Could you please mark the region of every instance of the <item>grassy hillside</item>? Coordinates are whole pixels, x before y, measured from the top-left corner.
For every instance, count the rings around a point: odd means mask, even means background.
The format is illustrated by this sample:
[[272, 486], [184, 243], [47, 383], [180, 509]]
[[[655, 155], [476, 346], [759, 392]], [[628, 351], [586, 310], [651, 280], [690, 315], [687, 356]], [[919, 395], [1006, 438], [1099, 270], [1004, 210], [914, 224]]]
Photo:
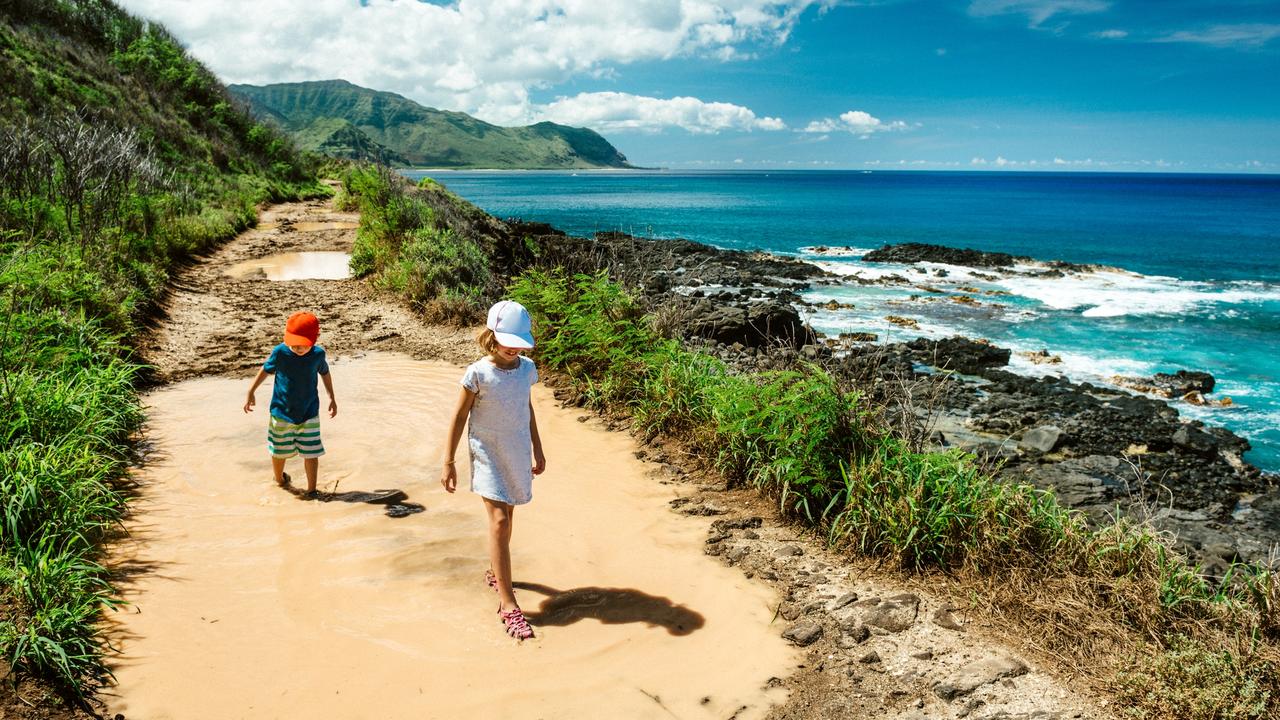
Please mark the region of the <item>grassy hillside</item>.
[[377, 143], [364, 132], [347, 120], [333, 117], [321, 117], [316, 119], [308, 126], [292, 133], [293, 138], [299, 147], [333, 157], [361, 161], [367, 161], [390, 165], [404, 166], [411, 164], [404, 156]]
[[0, 653], [21, 679], [41, 678], [71, 698], [90, 692], [104, 676], [99, 618], [114, 602], [110, 575], [99, 565], [100, 543], [117, 524], [126, 506], [120, 483], [131, 457], [130, 437], [143, 419], [135, 393], [142, 369], [129, 345], [155, 308], [173, 267], [253, 223], [260, 202], [322, 193], [309, 166], [284, 135], [244, 113], [214, 76], [161, 27], [131, 16], [107, 0], [7, 0], [0, 9], [0, 207], [0, 619]]
[[408, 165], [429, 167], [559, 169], [610, 168], [630, 167], [623, 155], [600, 135], [591, 130], [545, 122], [526, 127], [505, 128], [487, 123], [463, 113], [426, 108], [397, 94], [366, 89], [341, 80], [280, 84], [264, 86], [234, 85], [229, 89], [249, 102], [257, 116], [279, 122], [304, 149], [323, 151], [330, 137], [323, 130], [331, 125], [316, 125], [319, 120], [342, 119]]

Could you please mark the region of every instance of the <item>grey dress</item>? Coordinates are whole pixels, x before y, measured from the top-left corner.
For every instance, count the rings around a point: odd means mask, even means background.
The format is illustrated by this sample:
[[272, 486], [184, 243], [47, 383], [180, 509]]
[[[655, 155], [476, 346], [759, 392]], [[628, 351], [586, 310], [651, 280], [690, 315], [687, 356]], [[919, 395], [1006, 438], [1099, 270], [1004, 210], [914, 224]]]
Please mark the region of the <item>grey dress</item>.
[[476, 395], [469, 417], [468, 436], [472, 467], [471, 491], [485, 498], [514, 505], [528, 503], [532, 498], [532, 451], [530, 429], [530, 388], [539, 379], [534, 361], [522, 356], [518, 367], [507, 370], [497, 367], [487, 356], [468, 366], [460, 383]]

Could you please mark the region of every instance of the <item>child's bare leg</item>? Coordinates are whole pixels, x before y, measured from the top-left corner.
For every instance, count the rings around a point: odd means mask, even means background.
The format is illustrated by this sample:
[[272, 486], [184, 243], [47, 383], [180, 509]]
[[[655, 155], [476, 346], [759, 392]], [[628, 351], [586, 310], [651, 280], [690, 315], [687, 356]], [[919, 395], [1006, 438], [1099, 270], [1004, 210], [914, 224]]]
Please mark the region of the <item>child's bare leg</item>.
[[315, 491], [317, 486], [318, 464], [318, 458], [304, 458], [304, 467], [307, 483], [307, 492]]
[[500, 606], [503, 611], [509, 611], [518, 607], [512, 586], [510, 548], [512, 521], [514, 509], [512, 505], [484, 499], [489, 521], [489, 551], [492, 569], [497, 580]]
[[286, 458], [272, 456], [272, 468], [275, 482], [280, 485], [285, 485], [284, 472]]

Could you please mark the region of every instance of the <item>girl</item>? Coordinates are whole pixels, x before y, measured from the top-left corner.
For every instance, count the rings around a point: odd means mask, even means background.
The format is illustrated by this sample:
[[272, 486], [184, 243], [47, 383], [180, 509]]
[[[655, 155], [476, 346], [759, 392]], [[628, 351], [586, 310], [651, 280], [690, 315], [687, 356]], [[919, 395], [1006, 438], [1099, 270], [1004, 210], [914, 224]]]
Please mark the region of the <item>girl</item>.
[[530, 387], [539, 380], [534, 362], [518, 353], [534, 346], [530, 316], [524, 307], [513, 301], [501, 301], [490, 308], [485, 330], [476, 339], [488, 355], [467, 368], [461, 381], [462, 388], [449, 430], [441, 482], [449, 494], [456, 490], [457, 478], [454, 457], [464, 424], [468, 424], [472, 474], [471, 490], [483, 499], [489, 519], [488, 545], [491, 565], [485, 580], [500, 596], [499, 615], [509, 635], [518, 639], [533, 638], [532, 630], [517, 603], [512, 586], [510, 547], [514, 506], [531, 501], [532, 476], [543, 473], [545, 462], [530, 397]]

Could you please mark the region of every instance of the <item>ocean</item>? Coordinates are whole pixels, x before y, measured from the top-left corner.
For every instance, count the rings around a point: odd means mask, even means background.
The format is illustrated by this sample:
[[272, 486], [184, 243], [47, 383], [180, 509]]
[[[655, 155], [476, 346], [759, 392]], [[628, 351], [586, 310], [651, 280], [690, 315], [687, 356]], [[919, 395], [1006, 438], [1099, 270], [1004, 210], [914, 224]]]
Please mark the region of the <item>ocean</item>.
[[[414, 180], [428, 174], [493, 215], [546, 222], [575, 235], [612, 230], [659, 238], [681, 237], [732, 249], [757, 249], [808, 260], [849, 279], [843, 283], [815, 286], [805, 296], [811, 303], [835, 300], [847, 308], [809, 310], [807, 320], [821, 333], [873, 332], [886, 342], [957, 334], [985, 338], [1015, 351], [1011, 369], [1028, 374], [1063, 374], [1073, 380], [1107, 384], [1114, 375], [1137, 376], [1183, 369], [1210, 371], [1218, 381], [1211, 398], [1232, 398], [1228, 407], [1174, 403], [1183, 415], [1230, 428], [1254, 445], [1245, 458], [1268, 472], [1280, 472], [1280, 176], [1238, 175], [829, 171], [653, 172], [405, 171]], [[859, 260], [870, 249], [905, 242], [921, 242], [1108, 267], [1062, 277], [994, 276], [973, 269], [929, 264], [920, 269]], [[978, 304], [920, 303], [921, 289], [861, 284], [857, 280], [892, 274], [952, 295], [971, 294]], [[1043, 350], [1062, 359], [1058, 364], [1037, 364], [1023, 354]], [[911, 316], [919, 327], [907, 329], [886, 321], [886, 315]]]

